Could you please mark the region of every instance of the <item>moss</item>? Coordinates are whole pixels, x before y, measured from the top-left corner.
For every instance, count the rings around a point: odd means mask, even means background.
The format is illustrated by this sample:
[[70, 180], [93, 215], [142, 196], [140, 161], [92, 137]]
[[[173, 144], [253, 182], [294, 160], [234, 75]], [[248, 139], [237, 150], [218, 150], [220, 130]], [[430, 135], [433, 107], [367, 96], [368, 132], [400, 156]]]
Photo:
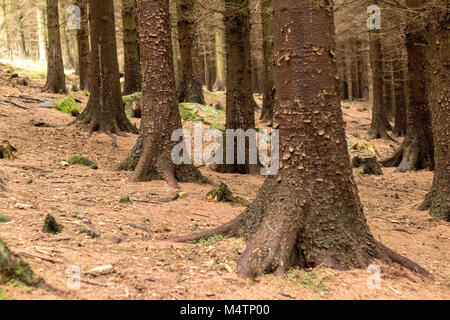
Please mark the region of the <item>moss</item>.
[[0, 212], [0, 223], [5, 223], [11, 221], [11, 219], [3, 214], [3, 213]]
[[1, 144], [0, 145], [0, 160], [1, 158], [8, 159], [13, 159], [15, 158], [13, 153], [17, 151], [17, 149], [13, 146], [11, 144], [8, 140], [3, 140]]
[[219, 202], [231, 202], [239, 204], [244, 206], [248, 206], [249, 202], [242, 198], [233, 196], [232, 192], [230, 190], [226, 184], [222, 183], [221, 183], [217, 189], [214, 189], [207, 193], [206, 198], [209, 200], [213, 200]]
[[128, 95], [122, 97], [123, 103], [124, 103], [125, 111], [128, 117], [138, 117], [136, 113], [133, 108], [133, 105], [136, 103], [140, 104], [142, 99], [142, 92], [135, 92], [135, 93]]
[[5, 295], [3, 292], [2, 288], [0, 286], [0, 301], [7, 300], [6, 296]]
[[120, 199], [120, 203], [125, 204], [132, 204], [132, 202], [129, 196], [125, 197]]
[[305, 287], [311, 288], [314, 292], [322, 294], [326, 294], [330, 289], [327, 284], [327, 282], [331, 278], [327, 277], [322, 278], [318, 277], [314, 271], [306, 271], [299, 269], [291, 269], [285, 274], [285, 279], [295, 284], [299, 284]]
[[71, 156], [68, 161], [70, 165], [75, 165], [77, 164], [87, 166], [91, 168], [92, 169], [98, 169], [98, 167], [94, 162], [87, 158], [82, 156]]
[[56, 105], [56, 109], [64, 113], [68, 114], [77, 115], [81, 113], [81, 109], [76, 102], [71, 96], [65, 96], [67, 97], [57, 100]]
[[224, 236], [220, 234], [218, 234], [205, 239], [206, 238], [203, 238], [194, 243], [198, 244], [196, 245], [212, 245], [224, 239]]
[[55, 218], [51, 215], [49, 213], [46, 217], [42, 231], [45, 233], [49, 233], [54, 234], [60, 233], [63, 227], [57, 223]]
[[9, 282], [13, 282], [20, 285], [35, 286], [42, 282], [42, 279], [37, 278], [29, 265], [26, 261], [21, 258], [19, 258], [11, 252], [4, 241], [0, 239], [0, 282], [4, 283]]

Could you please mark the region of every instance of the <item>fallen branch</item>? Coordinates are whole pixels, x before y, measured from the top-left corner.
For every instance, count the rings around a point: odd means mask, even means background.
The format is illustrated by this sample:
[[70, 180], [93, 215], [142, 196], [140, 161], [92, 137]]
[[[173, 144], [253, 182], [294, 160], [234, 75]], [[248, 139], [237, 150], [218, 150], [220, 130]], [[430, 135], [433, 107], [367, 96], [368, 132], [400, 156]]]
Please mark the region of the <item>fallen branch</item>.
[[30, 108], [27, 107], [19, 104], [13, 101], [9, 100], [0, 100], [0, 102], [7, 103], [19, 108], [27, 111], [30, 112]]

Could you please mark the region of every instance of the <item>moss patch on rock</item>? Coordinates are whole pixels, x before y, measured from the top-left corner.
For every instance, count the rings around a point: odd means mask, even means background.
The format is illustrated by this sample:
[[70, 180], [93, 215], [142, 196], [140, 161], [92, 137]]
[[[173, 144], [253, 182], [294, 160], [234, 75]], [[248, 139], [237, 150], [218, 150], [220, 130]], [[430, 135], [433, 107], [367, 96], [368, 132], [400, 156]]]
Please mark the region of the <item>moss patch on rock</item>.
[[63, 227], [59, 224], [57, 223], [55, 218], [50, 214], [48, 214], [45, 219], [44, 224], [42, 231], [45, 233], [47, 233], [56, 234], [61, 232]]
[[11, 144], [8, 140], [3, 140], [1, 144], [0, 145], [0, 159], [4, 158], [5, 159], [9, 159], [11, 160], [15, 158], [14, 154], [12, 154], [18, 150], [13, 146]]
[[221, 183], [217, 189], [214, 189], [209, 192], [208, 192], [206, 196], [207, 200], [211, 200], [219, 202], [231, 202], [239, 204], [244, 206], [248, 206], [249, 202], [242, 198], [233, 196], [232, 192], [231, 191], [226, 184], [222, 183]]
[[75, 165], [77, 164], [87, 166], [91, 168], [92, 169], [98, 169], [98, 167], [94, 162], [87, 158], [82, 156], [71, 156], [68, 161], [70, 165]]
[[76, 101], [70, 96], [67, 96], [63, 98], [56, 101], [56, 109], [64, 113], [74, 115], [72, 116], [76, 116], [81, 113], [81, 109], [78, 105]]
[[12, 253], [9, 249], [4, 241], [0, 239], [0, 283], [5, 283], [11, 281], [28, 286], [36, 286], [42, 282], [42, 279], [36, 277], [34, 273], [29, 265], [26, 261]]

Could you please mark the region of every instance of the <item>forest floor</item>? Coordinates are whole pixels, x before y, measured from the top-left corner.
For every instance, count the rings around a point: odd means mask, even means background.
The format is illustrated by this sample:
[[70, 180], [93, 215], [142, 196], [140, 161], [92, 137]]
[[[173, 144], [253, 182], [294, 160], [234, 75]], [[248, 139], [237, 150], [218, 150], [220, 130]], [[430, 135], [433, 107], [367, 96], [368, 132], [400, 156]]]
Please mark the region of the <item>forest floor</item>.
[[[383, 168], [384, 176], [360, 175], [355, 168], [354, 173], [371, 232], [384, 244], [420, 264], [432, 274], [432, 278], [425, 278], [396, 265], [384, 265], [374, 260], [381, 268], [380, 289], [368, 289], [367, 282], [371, 275], [365, 270], [338, 271], [322, 267], [311, 270], [292, 270], [282, 279], [269, 274], [254, 281], [241, 278], [235, 272], [235, 262], [246, 246], [242, 239], [211, 239], [197, 243], [171, 243], [164, 239], [217, 226], [240, 214], [246, 207], [230, 203], [217, 203], [206, 200], [206, 195], [214, 186], [182, 183], [181, 188], [188, 196], [167, 203], [160, 201], [172, 192], [163, 181], [133, 183], [128, 181], [129, 173], [114, 170], [133, 146], [137, 136], [117, 137], [118, 147], [114, 148], [109, 137], [103, 134], [94, 134], [90, 139], [78, 126], [36, 127], [30, 121], [63, 126], [74, 118], [57, 110], [38, 107], [37, 103], [24, 102], [20, 95], [46, 100], [63, 95], [41, 93], [42, 80], [32, 80], [28, 86], [8, 86], [4, 72], [0, 76], [0, 100], [10, 100], [25, 106], [27, 110], [0, 101], [0, 140], [8, 140], [18, 149], [15, 160], [0, 159], [0, 172], [8, 191], [0, 193], [0, 212], [12, 219], [8, 223], [0, 223], [0, 236], [14, 252], [24, 257], [31, 265], [36, 274], [56, 289], [32, 288], [10, 283], [0, 285], [0, 298], [13, 299], [450, 299], [450, 229], [448, 223], [432, 219], [427, 213], [416, 209], [431, 186], [433, 174], [428, 171], [398, 173], [392, 168]], [[370, 121], [370, 105], [366, 102], [342, 102], [347, 127], [347, 138], [353, 143], [369, 139], [383, 156], [388, 155], [397, 145], [392, 141], [370, 140], [367, 134]], [[215, 173], [202, 166], [201, 172], [215, 183], [225, 182], [234, 194], [251, 201], [264, 181], [263, 177]], [[78, 291], [67, 288], [67, 270], [71, 265], [81, 269], [81, 286]], [[58, 235], [42, 233], [43, 222], [49, 212], [64, 228]], [[98, 164], [99, 170], [63, 163], [72, 155], [84, 155]], [[84, 223], [77, 217], [82, 213], [102, 235], [95, 239], [79, 232]], [[224, 104], [224, 93], [207, 93], [207, 102]], [[90, 272], [93, 268], [107, 265], [113, 266], [101, 275]], [[72, 94], [82, 101], [83, 108], [89, 99], [81, 91]], [[132, 203], [119, 203], [124, 197], [129, 197]], [[185, 123], [185, 127], [192, 128], [192, 123]]]

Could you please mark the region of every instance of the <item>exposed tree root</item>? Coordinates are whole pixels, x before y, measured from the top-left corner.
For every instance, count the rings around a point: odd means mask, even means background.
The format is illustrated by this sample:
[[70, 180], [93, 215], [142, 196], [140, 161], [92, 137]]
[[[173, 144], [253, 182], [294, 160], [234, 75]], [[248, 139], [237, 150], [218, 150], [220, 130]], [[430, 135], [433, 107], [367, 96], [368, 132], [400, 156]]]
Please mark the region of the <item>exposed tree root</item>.
[[424, 200], [418, 209], [423, 211], [430, 210], [430, 215], [435, 218], [450, 222], [450, 204], [448, 198], [449, 196], [444, 193], [446, 192], [439, 192], [436, 188], [435, 181], [433, 181], [433, 185], [431, 189], [427, 194]]
[[410, 138], [408, 136], [400, 146], [396, 152], [390, 157], [379, 161], [386, 167], [397, 167], [397, 172], [404, 172], [415, 169], [423, 169], [427, 167], [432, 168], [433, 164], [433, 151], [432, 146], [430, 146], [425, 142], [418, 139]]
[[281, 277], [290, 267], [300, 267], [307, 268], [321, 265], [340, 270], [356, 268], [366, 268], [372, 260], [379, 259], [385, 263], [394, 262], [414, 272], [424, 275], [431, 276], [428, 272], [416, 263], [402, 256], [374, 239], [364, 225], [359, 224], [359, 218], [351, 219], [346, 222], [351, 226], [338, 224], [326, 230], [317, 231], [319, 225], [313, 221], [319, 217], [307, 202], [298, 199], [293, 201], [292, 190], [280, 190], [275, 194], [269, 190], [273, 186], [271, 182], [266, 182], [252, 205], [240, 215], [234, 219], [214, 229], [194, 234], [172, 238], [168, 241], [181, 242], [189, 242], [207, 238], [220, 234], [226, 237], [245, 237], [247, 244], [247, 248], [237, 262], [237, 272], [244, 277], [254, 278], [266, 273], [273, 273]]

